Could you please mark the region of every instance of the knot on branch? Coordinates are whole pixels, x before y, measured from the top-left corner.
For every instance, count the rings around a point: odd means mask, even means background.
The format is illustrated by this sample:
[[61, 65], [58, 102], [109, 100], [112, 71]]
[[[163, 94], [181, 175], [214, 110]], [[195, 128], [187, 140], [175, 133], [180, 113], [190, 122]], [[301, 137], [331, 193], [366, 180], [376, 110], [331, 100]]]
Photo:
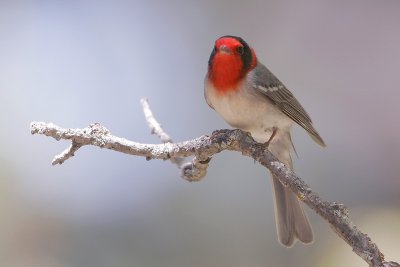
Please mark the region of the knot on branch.
[[239, 147], [243, 146], [243, 144], [245, 144], [244, 146], [253, 145], [255, 144], [256, 146], [261, 145], [262, 147], [262, 144], [256, 143], [249, 132], [246, 132], [242, 130], [238, 129], [231, 130], [229, 129], [220, 129], [222, 130], [217, 130], [213, 131], [211, 136], [210, 137], [210, 142], [219, 144], [221, 147], [221, 149], [231, 149], [238, 146]]
[[92, 123], [86, 128], [84, 130], [85, 133], [91, 135], [100, 136], [109, 135], [110, 133], [110, 132], [107, 128], [103, 126], [99, 123]]
[[207, 174], [207, 170], [210, 160], [211, 162], [211, 157], [209, 157], [205, 160], [200, 160], [196, 157], [190, 162], [184, 163], [181, 167], [181, 174], [182, 178], [190, 182], [194, 182], [199, 181]]

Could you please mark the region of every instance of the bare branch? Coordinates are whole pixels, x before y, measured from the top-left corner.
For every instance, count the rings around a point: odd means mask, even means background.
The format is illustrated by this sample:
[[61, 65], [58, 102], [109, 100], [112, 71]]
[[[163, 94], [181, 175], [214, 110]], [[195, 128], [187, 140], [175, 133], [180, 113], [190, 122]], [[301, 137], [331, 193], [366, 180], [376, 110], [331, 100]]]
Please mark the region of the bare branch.
[[74, 156], [74, 153], [83, 145], [81, 145], [77, 143], [73, 140], [71, 145], [65, 150], [60, 154], [56, 156], [55, 157], [52, 162], [52, 165], [62, 164], [63, 162], [73, 156]]
[[159, 123], [155, 118], [150, 108], [150, 106], [147, 99], [142, 97], [141, 102], [143, 109], [144, 115], [152, 134], [155, 134], [160, 138], [161, 142], [166, 143], [172, 143], [173, 141], [168, 134], [164, 131]]
[[[199, 181], [205, 176], [207, 172], [208, 164], [211, 160], [211, 157], [205, 160], [200, 160], [195, 157], [194, 156], [193, 160], [185, 163], [185, 159], [182, 157], [171, 157], [170, 160], [172, 163], [176, 164], [181, 171], [181, 175], [185, 180], [190, 181]], [[142, 98], [141, 101], [145, 118], [147, 122], [152, 134], [156, 134], [160, 139], [164, 143], [173, 143], [172, 139], [162, 128], [159, 122], [155, 118], [148, 102], [147, 98]]]
[[[337, 234], [352, 247], [353, 251], [367, 262], [370, 266], [379, 267], [400, 267], [398, 263], [385, 261], [383, 255], [367, 234], [361, 232], [349, 218], [349, 211], [344, 205], [334, 202], [324, 201], [305, 183], [293, 172], [275, 158], [263, 145], [256, 142], [245, 132], [238, 130], [222, 130], [214, 131], [211, 136], [202, 136], [192, 140], [178, 143], [150, 144], [139, 143], [111, 135], [109, 131], [98, 123], [92, 124], [82, 129], [64, 129], [51, 123], [37, 122], [31, 122], [31, 134], [40, 134], [55, 138], [57, 140], [64, 139], [73, 141], [71, 147], [53, 160], [53, 164], [60, 164], [72, 156], [81, 146], [92, 145], [132, 155], [145, 157], [147, 159], [161, 159], [165, 160], [195, 156], [194, 160], [182, 166], [183, 174], [187, 177], [202, 177], [206, 170], [210, 159], [215, 154], [225, 150], [237, 151], [252, 158], [270, 170], [283, 184], [288, 186], [307, 205], [328, 222]], [[151, 129], [154, 125], [155, 119], [150, 126]]]

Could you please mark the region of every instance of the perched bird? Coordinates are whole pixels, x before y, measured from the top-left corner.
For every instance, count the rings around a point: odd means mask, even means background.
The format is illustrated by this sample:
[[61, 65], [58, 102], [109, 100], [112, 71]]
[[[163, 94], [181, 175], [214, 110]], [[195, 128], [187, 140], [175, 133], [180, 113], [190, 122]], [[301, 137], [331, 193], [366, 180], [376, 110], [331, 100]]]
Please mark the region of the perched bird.
[[[248, 132], [258, 142], [267, 144], [270, 151], [289, 168], [293, 168], [292, 164], [291, 153], [293, 146], [290, 133], [291, 127], [295, 122], [305, 129], [310, 136], [315, 142], [324, 147], [324, 142], [314, 127], [310, 117], [293, 95], [263, 64], [259, 62], [254, 51], [242, 38], [234, 36], [223, 36], [216, 40], [208, 64], [208, 71], [205, 78], [205, 97], [208, 104], [213, 109], [231, 126]], [[307, 217], [300, 204], [298, 197], [288, 188], [283, 186], [276, 177], [271, 176], [274, 194], [275, 215], [278, 239], [282, 245], [291, 247], [297, 239], [304, 243], [311, 243], [313, 239], [313, 233]]]

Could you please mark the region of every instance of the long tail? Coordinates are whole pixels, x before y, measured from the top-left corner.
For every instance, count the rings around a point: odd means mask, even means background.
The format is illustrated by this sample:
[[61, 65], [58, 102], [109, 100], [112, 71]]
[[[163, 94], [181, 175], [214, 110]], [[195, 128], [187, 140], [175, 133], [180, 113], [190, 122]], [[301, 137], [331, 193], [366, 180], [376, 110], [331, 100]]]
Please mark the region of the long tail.
[[[285, 188], [276, 177], [271, 174], [271, 177], [273, 186], [274, 196], [275, 216], [278, 238], [281, 244], [288, 247], [292, 246], [297, 239], [304, 243], [311, 243], [313, 240], [313, 233], [309, 222], [306, 215], [303, 210], [297, 197], [289, 188]], [[278, 131], [269, 146], [269, 150], [282, 162], [289, 168], [293, 169], [290, 152], [293, 147], [289, 131]]]

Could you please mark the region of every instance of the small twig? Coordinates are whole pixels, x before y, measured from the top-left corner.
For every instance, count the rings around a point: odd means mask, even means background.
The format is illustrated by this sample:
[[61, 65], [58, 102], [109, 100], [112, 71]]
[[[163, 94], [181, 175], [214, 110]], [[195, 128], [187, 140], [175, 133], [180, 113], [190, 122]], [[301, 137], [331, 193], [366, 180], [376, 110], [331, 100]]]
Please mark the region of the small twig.
[[71, 145], [65, 150], [60, 154], [56, 156], [55, 157], [52, 162], [52, 165], [62, 164], [63, 162], [73, 156], [74, 156], [74, 153], [83, 145], [81, 145], [77, 143], [73, 140]]
[[[367, 262], [370, 266], [379, 267], [400, 267], [399, 263], [385, 261], [383, 255], [367, 234], [361, 232], [349, 218], [349, 212], [344, 205], [333, 202], [324, 201], [305, 183], [293, 172], [275, 158], [263, 145], [256, 142], [245, 132], [238, 130], [217, 130], [210, 136], [202, 136], [187, 142], [158, 144], [144, 144], [131, 141], [111, 135], [109, 131], [99, 124], [92, 124], [83, 129], [64, 129], [51, 123], [37, 122], [31, 122], [31, 134], [40, 134], [52, 137], [57, 140], [64, 139], [72, 141], [72, 146], [54, 159], [53, 164], [60, 164], [72, 156], [81, 146], [92, 145], [132, 155], [141, 156], [147, 159], [159, 159], [168, 160], [172, 158], [182, 158], [195, 155], [192, 165], [183, 166], [183, 173], [196, 177], [197, 173], [205, 174], [209, 160], [213, 155], [225, 150], [237, 151], [252, 158], [270, 170], [281, 182], [289, 187], [307, 205], [328, 222], [337, 234], [352, 247], [353, 251]], [[195, 167], [200, 163], [202, 169]]]
[[158, 136], [162, 143], [173, 143], [173, 141], [167, 133], [163, 130], [161, 126], [155, 118], [150, 108], [150, 106], [147, 99], [142, 97], [141, 102], [145, 118], [151, 131], [151, 134], [154, 134]]
[[94, 123], [83, 129], [64, 129], [51, 123], [35, 122], [31, 122], [31, 134], [40, 134], [48, 136], [51, 136], [57, 140], [65, 139], [72, 140], [72, 144], [68, 148], [58, 155], [54, 157], [52, 161], [52, 165], [62, 164], [68, 159], [74, 156], [74, 154], [77, 150], [83, 146], [88, 144], [84, 137], [91, 136], [95, 136], [97, 137], [93, 144], [96, 143], [96, 145], [101, 147], [102, 143], [101, 138], [102, 138], [109, 134], [109, 131], [98, 123]]
[[[190, 181], [199, 181], [205, 176], [207, 172], [208, 164], [211, 160], [211, 157], [205, 160], [201, 161], [194, 157], [192, 161], [185, 162], [185, 158], [179, 157], [171, 157], [170, 160], [172, 163], [176, 164], [181, 171], [181, 175], [185, 180]], [[157, 135], [163, 143], [173, 143], [172, 139], [163, 129], [160, 124], [155, 118], [151, 109], [148, 101], [146, 98], [142, 98], [141, 101], [145, 118], [151, 131], [151, 133]]]

